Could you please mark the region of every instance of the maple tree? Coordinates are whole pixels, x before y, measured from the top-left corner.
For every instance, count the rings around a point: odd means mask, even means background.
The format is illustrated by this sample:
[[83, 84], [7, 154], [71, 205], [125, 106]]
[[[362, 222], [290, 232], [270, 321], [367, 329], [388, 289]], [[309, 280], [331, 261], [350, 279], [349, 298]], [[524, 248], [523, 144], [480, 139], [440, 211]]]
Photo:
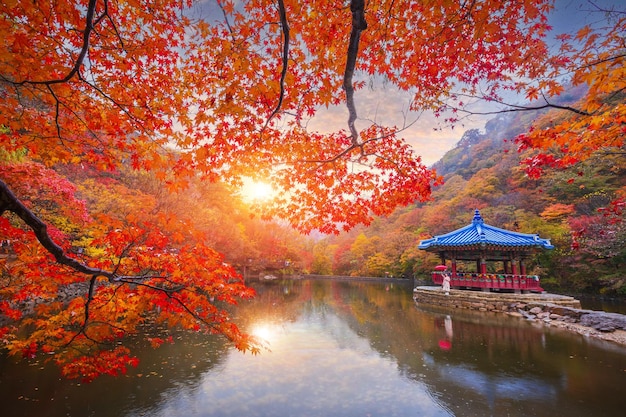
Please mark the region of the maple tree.
[[[532, 178], [539, 178], [546, 168], [565, 169], [599, 155], [624, 155], [624, 138], [626, 131], [626, 116], [625, 93], [626, 87], [624, 41], [626, 30], [626, 10], [617, 4], [605, 9], [594, 1], [581, 1], [580, 10], [589, 15], [589, 23], [572, 33], [556, 33], [554, 53], [543, 54], [539, 52], [542, 44], [532, 45], [543, 61], [531, 60], [528, 79], [517, 72], [503, 88], [477, 89], [463, 85], [445, 96], [436, 98], [439, 111], [445, 115], [448, 122], [456, 123], [471, 116], [524, 112], [533, 113], [542, 112], [527, 132], [518, 133], [515, 139], [520, 152], [535, 150], [532, 154], [525, 156], [526, 173]], [[573, 100], [564, 93], [574, 92], [577, 97], [579, 91], [583, 91], [582, 98]], [[486, 100], [492, 104], [491, 109], [477, 108], [476, 104], [483, 106]], [[526, 101], [520, 104], [520, 97]]]
[[[570, 271], [560, 271], [561, 275], [568, 276], [572, 285], [583, 291], [592, 288], [600, 292], [624, 294], [624, 281], [619, 271], [623, 263], [624, 255], [622, 251], [625, 195], [623, 184], [620, 180], [625, 151], [626, 115], [626, 81], [624, 45], [624, 35], [626, 31], [626, 10], [617, 6], [610, 9], [602, 9], [596, 3], [588, 2], [593, 23], [583, 27], [573, 34], [561, 34], [557, 37], [560, 44], [558, 52], [551, 61], [552, 71], [546, 82], [556, 85], [561, 82], [564, 74], [569, 74], [565, 81], [570, 91], [582, 91], [582, 99], [558, 102], [539, 86], [534, 96], [537, 105], [529, 107], [552, 109], [538, 118], [528, 132], [518, 136], [516, 141], [525, 157], [523, 161], [527, 175], [535, 179], [545, 176], [555, 178], [555, 173], [546, 175], [550, 168], [562, 171], [562, 180], [554, 186], [560, 189], [554, 193], [570, 197], [575, 203], [576, 212], [569, 215], [567, 221], [570, 231], [570, 246], [575, 252], [564, 256], [562, 261], [571, 267]], [[561, 215], [573, 210], [564, 204], [550, 215]], [[598, 201], [599, 194], [603, 195], [602, 202], [590, 209], [589, 201]]]
[[[613, 9], [605, 11], [590, 3], [601, 22], [591, 25], [586, 25], [573, 35], [563, 33], [557, 37], [560, 43], [559, 52], [550, 60], [551, 70], [544, 82], [538, 84], [535, 90], [529, 92], [528, 98], [536, 100], [536, 104], [528, 109], [551, 108], [559, 112], [550, 112], [538, 120], [530, 131], [516, 138], [521, 149], [538, 149], [536, 153], [526, 159], [527, 173], [532, 177], [539, 177], [545, 167], [567, 168], [593, 157], [600, 151], [605, 154], [624, 154], [624, 139], [626, 131], [626, 106], [625, 102], [626, 78], [626, 56], [624, 52], [624, 34], [626, 30], [626, 11]], [[552, 96], [563, 89], [563, 74], [571, 74], [565, 81], [570, 88], [581, 86], [585, 89], [583, 99], [571, 104], [556, 104]], [[548, 85], [553, 88], [545, 90]]]
[[[150, 173], [169, 194], [183, 190], [195, 179], [241, 184], [242, 177], [261, 178], [271, 183], [279, 194], [263, 206], [265, 216], [279, 216], [301, 231], [335, 232], [371, 222], [374, 215], [388, 214], [397, 206], [427, 199], [438, 179], [402, 137], [402, 127], [365, 123], [358, 118], [357, 93], [377, 76], [412, 94], [411, 110], [441, 110], [440, 98], [453, 95], [459, 85], [469, 94], [484, 91], [493, 98], [501, 90], [515, 87], [516, 79], [541, 76], [541, 57], [545, 55], [546, 13], [552, 8], [550, 0], [514, 3], [499, 1], [382, 1], [378, 2], [318, 0], [304, 3], [290, 0], [237, 2], [218, 0], [205, 10], [190, 0], [160, 2], [97, 0], [40, 3], [31, 0], [2, 2], [0, 25], [0, 140], [7, 157], [0, 167], [0, 235], [12, 244], [15, 260], [3, 259], [2, 312], [9, 322], [3, 323], [2, 336], [11, 352], [28, 356], [51, 352], [67, 376], [92, 379], [101, 373], [120, 373], [135, 362], [129, 350], [115, 341], [153, 322], [224, 333], [242, 349], [256, 349], [254, 341], [238, 330], [218, 301], [230, 303], [253, 295], [233, 268], [213, 249], [191, 219], [161, 209], [155, 197], [117, 188], [129, 208], [116, 216], [106, 210], [85, 212], [71, 186], [51, 174], [38, 181], [35, 172], [71, 164], [101, 172], [131, 168]], [[347, 127], [331, 132], [308, 131], [306, 125], [320, 107], [346, 105]], [[84, 289], [59, 302], [57, 292], [68, 287]], [[20, 307], [22, 301], [31, 301], [31, 309]], [[47, 193], [46, 207], [37, 196]], [[71, 250], [80, 241], [81, 253]], [[107, 200], [91, 200], [104, 207]], [[165, 340], [153, 337], [156, 346]], [[20, 322], [22, 309], [28, 313]]]

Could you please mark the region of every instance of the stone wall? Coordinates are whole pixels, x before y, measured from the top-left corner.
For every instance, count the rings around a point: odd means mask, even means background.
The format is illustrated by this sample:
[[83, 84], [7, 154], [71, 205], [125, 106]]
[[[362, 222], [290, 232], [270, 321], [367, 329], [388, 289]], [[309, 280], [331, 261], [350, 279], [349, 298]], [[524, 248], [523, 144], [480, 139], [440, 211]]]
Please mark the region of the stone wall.
[[451, 290], [448, 296], [440, 287], [426, 286], [414, 288], [413, 295], [415, 303], [448, 308], [456, 308], [487, 312], [501, 313], [526, 319], [541, 322], [547, 325], [559, 327], [585, 335], [626, 345], [626, 315], [581, 309], [580, 301], [572, 297], [552, 294], [517, 294], [459, 290]]
[[486, 312], [516, 312], [530, 308], [549, 305], [574, 308], [581, 308], [580, 301], [572, 297], [545, 293], [539, 294], [530, 293], [526, 294], [503, 293], [461, 290], [451, 290], [449, 295], [444, 294], [440, 287], [426, 286], [421, 286], [414, 289], [413, 296], [414, 300], [419, 303], [474, 310]]

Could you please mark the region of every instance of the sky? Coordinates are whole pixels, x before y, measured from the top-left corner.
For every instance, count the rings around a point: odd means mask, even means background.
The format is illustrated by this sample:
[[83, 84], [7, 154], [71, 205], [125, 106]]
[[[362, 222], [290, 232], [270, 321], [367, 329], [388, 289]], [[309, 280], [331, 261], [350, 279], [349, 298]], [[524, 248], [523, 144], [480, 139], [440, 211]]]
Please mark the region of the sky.
[[[411, 113], [407, 115], [406, 109], [409, 107], [410, 95], [399, 91], [391, 86], [378, 85], [372, 89], [364, 89], [357, 92], [356, 101], [358, 115], [357, 128], [364, 129], [372, 120], [381, 124], [402, 126], [407, 123], [413, 123], [400, 136], [405, 138], [416, 150], [425, 165], [430, 166], [436, 162], [459, 141], [466, 130], [473, 129], [483, 130], [484, 123], [495, 116], [475, 116], [452, 128], [441, 125], [442, 121], [430, 113]], [[598, 18], [598, 14], [591, 12], [595, 5], [602, 9], [618, 8], [622, 10], [626, 9], [622, 0], [556, 0], [554, 10], [549, 17], [549, 22], [553, 29], [551, 38], [557, 34], [570, 33], [587, 24], [591, 24]], [[328, 110], [323, 110], [306, 126], [310, 129], [326, 132], [347, 127], [347, 109], [342, 106]]]

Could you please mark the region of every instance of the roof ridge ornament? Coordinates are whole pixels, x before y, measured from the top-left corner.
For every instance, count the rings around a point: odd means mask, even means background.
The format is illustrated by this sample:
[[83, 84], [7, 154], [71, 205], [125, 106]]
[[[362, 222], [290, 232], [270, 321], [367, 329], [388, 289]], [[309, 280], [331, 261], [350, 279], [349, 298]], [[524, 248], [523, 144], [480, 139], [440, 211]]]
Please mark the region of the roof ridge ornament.
[[484, 221], [478, 209], [475, 209], [474, 217], [473, 218], [472, 223], [475, 224], [483, 224], [484, 222]]

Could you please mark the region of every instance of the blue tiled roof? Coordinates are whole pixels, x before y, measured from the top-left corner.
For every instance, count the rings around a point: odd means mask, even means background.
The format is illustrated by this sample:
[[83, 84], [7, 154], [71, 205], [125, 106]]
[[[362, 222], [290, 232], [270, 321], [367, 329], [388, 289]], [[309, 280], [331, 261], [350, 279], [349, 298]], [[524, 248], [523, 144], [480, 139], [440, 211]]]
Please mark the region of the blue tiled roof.
[[427, 250], [440, 249], [478, 245], [476, 244], [529, 248], [535, 247], [546, 249], [555, 249], [548, 239], [542, 239], [536, 234], [527, 234], [510, 231], [485, 224], [480, 214], [479, 210], [475, 210], [474, 218], [471, 224], [443, 235], [439, 235], [432, 238], [421, 241], [417, 248]]

